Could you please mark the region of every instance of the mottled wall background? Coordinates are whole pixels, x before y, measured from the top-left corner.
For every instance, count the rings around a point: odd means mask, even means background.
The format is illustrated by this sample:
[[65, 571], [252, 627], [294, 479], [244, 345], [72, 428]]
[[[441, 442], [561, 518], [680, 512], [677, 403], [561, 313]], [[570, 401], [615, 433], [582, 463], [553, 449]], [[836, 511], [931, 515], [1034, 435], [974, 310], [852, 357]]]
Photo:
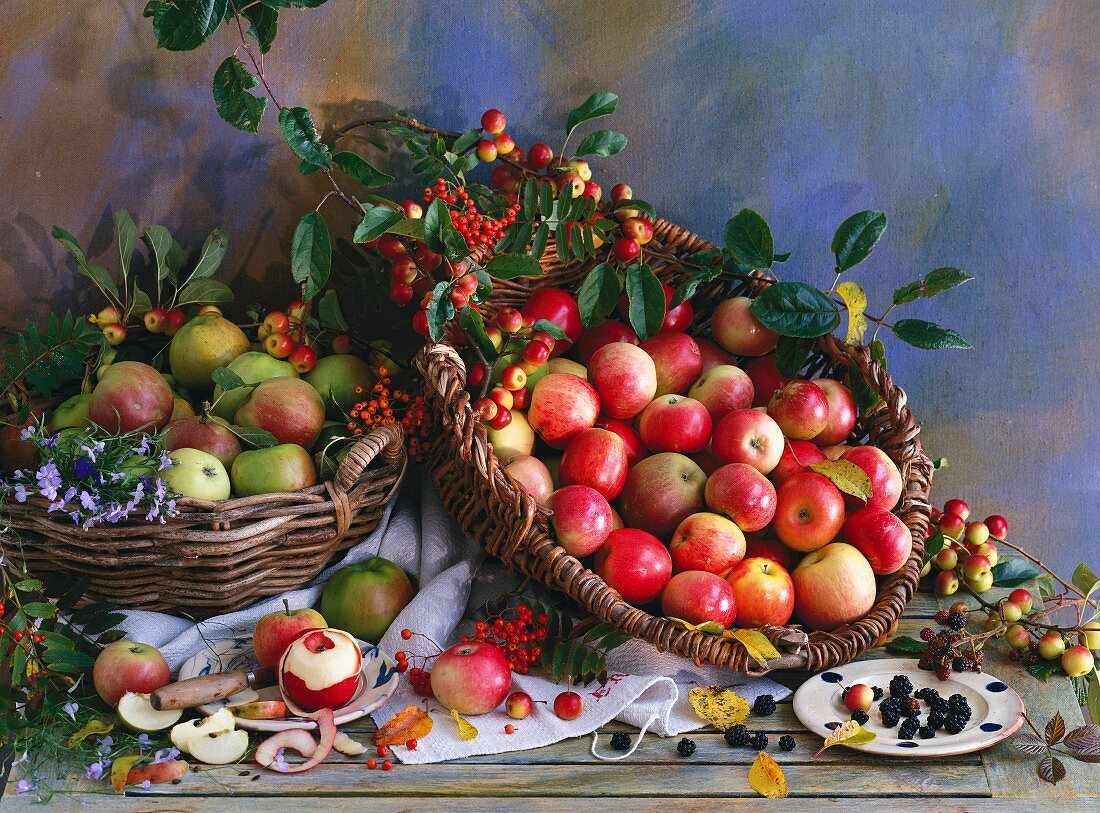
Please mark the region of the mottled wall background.
[[[1100, 172], [1100, 3], [669, 2], [332, 2], [315, 11], [284, 14], [268, 72], [284, 100], [313, 108], [321, 123], [343, 123], [357, 113], [405, 107], [448, 127], [467, 127], [490, 105], [504, 109], [520, 144], [558, 132], [567, 110], [593, 90], [611, 89], [622, 97], [615, 125], [632, 139], [627, 152], [598, 166], [600, 182], [626, 179], [667, 216], [716, 239], [728, 214], [751, 205], [772, 222], [780, 250], [794, 251], [789, 276], [828, 283], [828, 239], [843, 217], [861, 208], [882, 208], [892, 221], [883, 243], [853, 277], [870, 288], [874, 313], [896, 287], [939, 265], [960, 265], [979, 278], [966, 288], [915, 306], [912, 314], [958, 327], [976, 346], [972, 353], [925, 353], [892, 343], [892, 369], [907, 389], [925, 426], [925, 446], [952, 463], [937, 479], [939, 498], [965, 494], [986, 514], [998, 509], [1010, 517], [1015, 537], [1068, 571], [1082, 556], [1100, 560], [1095, 534], [1100, 436], [1100, 319]], [[83, 298], [85, 289], [48, 233], [54, 222], [105, 249], [111, 208], [126, 207], [143, 223], [164, 222], [192, 249], [215, 224], [232, 235], [227, 267], [242, 281], [243, 300], [259, 299], [284, 281], [293, 223], [319, 197], [320, 181], [301, 178], [268, 119], [259, 138], [232, 130], [217, 118], [208, 90], [214, 69], [234, 45], [227, 28], [196, 54], [156, 52], [141, 0], [60, 0], [48, 6], [6, 0], [0, 20], [0, 323]]]

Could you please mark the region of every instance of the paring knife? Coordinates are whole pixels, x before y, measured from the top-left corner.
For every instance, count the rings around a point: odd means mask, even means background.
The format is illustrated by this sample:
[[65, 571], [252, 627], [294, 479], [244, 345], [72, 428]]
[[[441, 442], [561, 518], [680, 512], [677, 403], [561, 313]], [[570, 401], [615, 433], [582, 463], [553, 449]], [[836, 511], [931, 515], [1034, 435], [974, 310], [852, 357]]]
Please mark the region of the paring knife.
[[154, 710], [165, 710], [191, 708], [230, 697], [248, 688], [257, 689], [273, 685], [276, 681], [275, 669], [270, 667], [246, 671], [236, 671], [219, 673], [183, 680], [161, 688], [151, 693], [150, 700]]

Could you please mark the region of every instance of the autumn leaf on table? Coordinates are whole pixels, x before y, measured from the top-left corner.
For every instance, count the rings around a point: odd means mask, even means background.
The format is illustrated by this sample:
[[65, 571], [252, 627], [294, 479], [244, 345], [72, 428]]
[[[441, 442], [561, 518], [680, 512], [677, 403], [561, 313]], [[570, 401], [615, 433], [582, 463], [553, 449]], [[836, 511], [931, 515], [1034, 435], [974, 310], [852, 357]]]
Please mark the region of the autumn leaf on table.
[[477, 728], [462, 717], [456, 709], [450, 709], [450, 715], [455, 721], [458, 727], [460, 739], [464, 741], [472, 740], [478, 736], [478, 732]]
[[868, 743], [873, 741], [877, 738], [875, 733], [863, 728], [856, 720], [849, 720], [836, 728], [825, 740], [822, 748], [812, 755], [810, 759], [815, 759], [824, 751], [835, 744], [856, 745]]
[[85, 724], [80, 730], [76, 732], [68, 739], [68, 748], [74, 748], [89, 736], [98, 735], [104, 735], [110, 732], [114, 729], [114, 723], [108, 723], [102, 720], [96, 719], [92, 719]]
[[746, 700], [733, 691], [716, 685], [705, 687], [696, 687], [689, 691], [689, 703], [699, 717], [719, 729], [724, 730], [744, 722], [749, 712], [749, 706]]
[[761, 751], [751, 767], [749, 771], [748, 779], [750, 787], [758, 793], [767, 798], [785, 798], [788, 794], [787, 782], [783, 770], [767, 752]]
[[374, 744], [379, 746], [402, 745], [411, 739], [422, 739], [430, 733], [433, 727], [433, 720], [426, 712], [416, 705], [410, 705], [396, 714], [376, 731], [373, 737]]

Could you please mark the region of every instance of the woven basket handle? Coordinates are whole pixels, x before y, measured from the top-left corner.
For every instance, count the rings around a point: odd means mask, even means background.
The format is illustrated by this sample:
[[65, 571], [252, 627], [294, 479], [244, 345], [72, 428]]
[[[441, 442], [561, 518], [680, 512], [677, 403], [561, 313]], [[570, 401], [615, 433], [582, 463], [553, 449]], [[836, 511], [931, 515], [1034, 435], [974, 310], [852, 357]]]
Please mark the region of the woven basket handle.
[[[399, 425], [391, 424], [372, 428], [353, 445], [340, 463], [332, 480], [325, 485], [334, 505], [337, 533], [342, 536], [351, 524], [356, 511], [348, 494], [359, 482], [373, 461], [380, 455], [387, 464], [399, 466], [403, 472], [407, 461], [403, 433]], [[399, 475], [386, 498], [387, 502], [402, 480]]]

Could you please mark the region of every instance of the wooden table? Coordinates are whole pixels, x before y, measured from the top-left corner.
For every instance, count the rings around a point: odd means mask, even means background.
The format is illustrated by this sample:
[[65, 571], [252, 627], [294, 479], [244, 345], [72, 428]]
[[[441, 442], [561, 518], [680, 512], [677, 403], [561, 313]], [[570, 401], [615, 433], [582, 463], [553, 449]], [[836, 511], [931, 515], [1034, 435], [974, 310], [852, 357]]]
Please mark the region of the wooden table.
[[[396, 766], [392, 772], [366, 770], [362, 757], [352, 759], [339, 756], [307, 773], [285, 777], [254, 767], [204, 768], [189, 775], [181, 784], [128, 789], [125, 796], [112, 795], [102, 782], [95, 786], [96, 794], [81, 792], [54, 799], [49, 809], [80, 811], [229, 811], [252, 813], [308, 808], [326, 811], [521, 811], [535, 813], [582, 810], [588, 813], [726, 811], [763, 809], [804, 813], [828, 810], [883, 813], [924, 810], [933, 813], [1049, 810], [1053, 813], [1100, 812], [1100, 767], [1065, 759], [1068, 776], [1054, 788], [1035, 776], [1035, 758], [1019, 753], [1007, 742], [980, 754], [932, 760], [891, 759], [865, 756], [837, 746], [811, 762], [809, 756], [822, 742], [799, 725], [788, 700], [765, 725], [771, 740], [769, 751], [785, 769], [791, 796], [784, 800], [762, 800], [747, 785], [747, 770], [756, 754], [749, 749], [729, 749], [718, 730], [703, 730], [691, 735], [699, 748], [690, 760], [676, 756], [674, 741], [648, 736], [630, 760], [611, 764], [595, 762], [589, 753], [590, 736], [538, 749], [434, 765]], [[988, 658], [988, 670], [1005, 678], [1022, 696], [1037, 726], [1060, 710], [1071, 728], [1084, 722], [1068, 680], [1039, 683], [1016, 664], [1007, 664], [1001, 647]], [[915, 636], [937, 609], [936, 597], [921, 593], [908, 608], [898, 632]], [[40, 810], [27, 795], [13, 796], [10, 785], [2, 804], [5, 811]], [[781, 753], [774, 744], [783, 732], [793, 734], [798, 746], [792, 753]], [[345, 728], [355, 737], [369, 741], [370, 723]], [[787, 675], [778, 678], [794, 688], [803, 676]], [[82, 778], [73, 777], [70, 786], [92, 789]], [[865, 654], [866, 659], [888, 656], [880, 649]]]

